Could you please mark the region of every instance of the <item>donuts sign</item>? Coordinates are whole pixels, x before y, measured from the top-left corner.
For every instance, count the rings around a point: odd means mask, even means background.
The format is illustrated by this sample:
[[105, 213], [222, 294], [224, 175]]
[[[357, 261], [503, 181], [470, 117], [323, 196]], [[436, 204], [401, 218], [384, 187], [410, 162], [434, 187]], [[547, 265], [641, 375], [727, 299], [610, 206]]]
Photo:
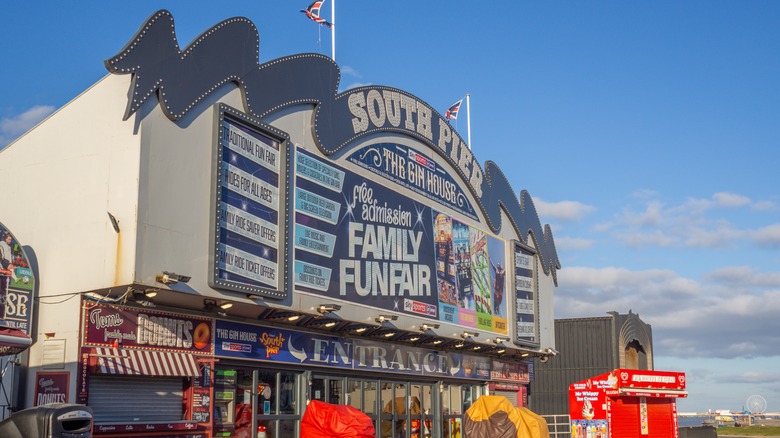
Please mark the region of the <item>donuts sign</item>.
[[156, 349], [192, 352], [207, 354], [213, 351], [212, 341], [213, 323], [211, 319], [170, 313], [144, 310], [139, 311], [119, 306], [97, 305], [84, 310], [84, 345]]

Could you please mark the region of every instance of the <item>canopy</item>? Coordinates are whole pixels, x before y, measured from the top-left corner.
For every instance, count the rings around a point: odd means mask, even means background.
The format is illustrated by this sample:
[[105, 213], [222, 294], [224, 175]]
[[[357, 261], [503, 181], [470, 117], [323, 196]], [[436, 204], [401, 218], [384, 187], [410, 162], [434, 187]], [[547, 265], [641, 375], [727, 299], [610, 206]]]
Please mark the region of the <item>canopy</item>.
[[[27, 334], [20, 330], [6, 327], [0, 327], [0, 356], [12, 355], [15, 354], [20, 353], [29, 348], [32, 343], [32, 339]], [[4, 279], [0, 279], [1, 283]]]
[[375, 431], [372, 420], [366, 414], [351, 406], [330, 404], [313, 399], [307, 406], [301, 422], [300, 436], [310, 438], [375, 438]]
[[549, 438], [549, 433], [546, 421], [540, 416], [525, 408], [516, 407], [504, 396], [480, 396], [466, 412], [464, 420], [464, 433], [470, 438]]

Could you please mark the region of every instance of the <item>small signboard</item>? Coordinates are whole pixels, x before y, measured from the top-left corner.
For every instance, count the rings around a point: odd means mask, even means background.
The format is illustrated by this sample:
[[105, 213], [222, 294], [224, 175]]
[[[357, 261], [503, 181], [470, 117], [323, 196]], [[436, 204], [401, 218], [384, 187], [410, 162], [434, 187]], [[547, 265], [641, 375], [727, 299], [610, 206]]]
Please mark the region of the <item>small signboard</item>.
[[70, 372], [37, 372], [35, 383], [34, 406], [39, 406], [52, 403], [67, 403], [69, 395]]
[[33, 296], [36, 282], [29, 259], [25, 253], [23, 246], [15, 237], [10, 230], [0, 223], [0, 327], [17, 330], [29, 336], [31, 325]]

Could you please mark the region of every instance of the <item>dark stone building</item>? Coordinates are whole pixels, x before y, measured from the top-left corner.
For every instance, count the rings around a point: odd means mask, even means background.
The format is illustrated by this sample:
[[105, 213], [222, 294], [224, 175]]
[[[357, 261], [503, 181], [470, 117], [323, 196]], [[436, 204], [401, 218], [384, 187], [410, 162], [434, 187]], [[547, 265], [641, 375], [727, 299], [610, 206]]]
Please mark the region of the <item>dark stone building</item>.
[[529, 392], [529, 406], [535, 412], [541, 415], [568, 415], [568, 390], [570, 384], [620, 368], [647, 370], [653, 370], [653, 348], [651, 327], [629, 310], [628, 314], [619, 314], [615, 312], [608, 312], [608, 316], [587, 318], [555, 319], [555, 343], [559, 354], [544, 362], [536, 360], [534, 364], [535, 376], [530, 385]]

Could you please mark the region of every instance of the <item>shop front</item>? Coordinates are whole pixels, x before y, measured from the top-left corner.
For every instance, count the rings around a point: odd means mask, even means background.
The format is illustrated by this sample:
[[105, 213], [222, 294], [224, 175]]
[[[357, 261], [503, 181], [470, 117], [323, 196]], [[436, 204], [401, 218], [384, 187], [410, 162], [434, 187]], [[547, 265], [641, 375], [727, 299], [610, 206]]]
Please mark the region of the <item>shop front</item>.
[[261, 427], [267, 431], [269, 437], [297, 437], [303, 410], [310, 400], [352, 406], [368, 415], [374, 423], [379, 437], [401, 436], [422, 438], [428, 436], [458, 437], [463, 414], [475, 399], [486, 392], [486, 382], [490, 380], [491, 360], [477, 356], [444, 352], [371, 340], [351, 339], [293, 330], [217, 320], [215, 335], [215, 355], [219, 360], [214, 373], [214, 436], [248, 437]]
[[213, 366], [212, 319], [170, 312], [163, 312], [84, 300], [82, 317], [83, 325], [80, 371], [77, 380], [78, 391], [76, 402], [91, 406], [95, 418], [94, 435], [106, 437], [146, 436], [206, 438], [211, 422], [211, 370]]
[[638, 438], [659, 436], [670, 437], [678, 437], [676, 398], [687, 397], [685, 373], [676, 372], [624, 369], [616, 369], [611, 372], [569, 385], [569, 400], [572, 436], [580, 438]]

